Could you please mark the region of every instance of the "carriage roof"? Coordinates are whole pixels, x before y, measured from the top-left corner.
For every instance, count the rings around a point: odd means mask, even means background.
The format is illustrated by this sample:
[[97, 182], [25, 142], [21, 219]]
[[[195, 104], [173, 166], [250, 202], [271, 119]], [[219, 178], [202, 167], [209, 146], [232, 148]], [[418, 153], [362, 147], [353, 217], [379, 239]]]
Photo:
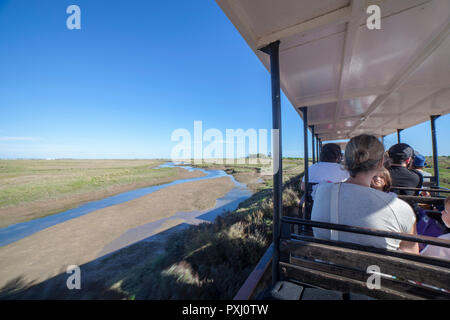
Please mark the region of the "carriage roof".
[[[301, 107], [308, 106], [308, 125], [313, 126], [317, 135], [322, 141], [346, 139], [361, 133], [384, 136], [429, 120], [431, 115], [444, 115], [450, 112], [450, 0], [412, 0], [408, 1], [388, 0], [369, 1], [355, 0], [282, 0], [278, 1], [264, 0], [216, 0], [219, 5], [266, 68], [270, 71], [270, 57], [259, 49], [279, 39], [280, 73], [281, 89], [302, 118]], [[381, 30], [369, 30], [365, 22], [371, 14], [366, 12], [367, 5], [376, 4], [381, 10]]]

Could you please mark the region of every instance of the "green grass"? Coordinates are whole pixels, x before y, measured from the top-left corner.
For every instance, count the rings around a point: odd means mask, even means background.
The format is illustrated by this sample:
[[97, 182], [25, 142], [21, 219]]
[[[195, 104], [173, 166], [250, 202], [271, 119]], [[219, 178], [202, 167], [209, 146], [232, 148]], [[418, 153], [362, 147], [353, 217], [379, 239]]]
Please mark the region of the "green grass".
[[149, 160], [145, 161], [138, 160], [134, 161], [126, 160], [21, 160], [0, 160], [0, 208], [9, 206], [25, 204], [33, 201], [52, 200], [73, 195], [98, 191], [113, 186], [123, 185], [155, 179], [174, 176], [178, 171], [174, 168], [151, 169], [164, 161]]
[[[439, 172], [440, 186], [442, 187], [449, 188], [450, 190], [450, 156], [440, 156], [439, 158], [438, 156]], [[434, 175], [434, 172], [433, 161], [432, 157], [426, 157], [426, 161], [428, 165], [424, 170]]]

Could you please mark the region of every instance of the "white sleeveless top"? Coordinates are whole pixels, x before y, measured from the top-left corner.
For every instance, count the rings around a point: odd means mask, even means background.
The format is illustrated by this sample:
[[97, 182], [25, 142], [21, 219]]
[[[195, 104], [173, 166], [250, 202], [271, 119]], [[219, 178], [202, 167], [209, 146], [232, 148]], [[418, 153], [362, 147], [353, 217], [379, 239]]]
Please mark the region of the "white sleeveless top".
[[[337, 215], [338, 223], [345, 225], [370, 228], [385, 231], [403, 233], [410, 233], [415, 223], [416, 218], [413, 209], [404, 201], [391, 194], [385, 193], [372, 188], [349, 183], [342, 183], [340, 189], [338, 197], [338, 211]], [[331, 191], [334, 184], [328, 183], [320, 183], [314, 193], [314, 203], [311, 216], [312, 220], [331, 223]], [[401, 240], [349, 233], [339, 231], [337, 234], [337, 240], [342, 241], [388, 249], [394, 250], [398, 250], [399, 246]], [[313, 228], [315, 237], [329, 240], [331, 236], [330, 230], [325, 229]]]

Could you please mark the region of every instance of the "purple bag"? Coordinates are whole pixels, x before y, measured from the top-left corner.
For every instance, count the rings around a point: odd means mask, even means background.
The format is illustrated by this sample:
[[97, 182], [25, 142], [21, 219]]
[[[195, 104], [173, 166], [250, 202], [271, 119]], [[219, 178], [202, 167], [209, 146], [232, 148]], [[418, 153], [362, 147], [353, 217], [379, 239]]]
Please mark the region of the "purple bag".
[[[445, 233], [445, 230], [437, 220], [430, 218], [422, 208], [418, 208], [416, 212], [417, 216], [417, 224], [416, 222], [418, 236], [419, 235], [434, 237], [438, 237]], [[427, 245], [419, 242], [419, 250], [422, 251]]]

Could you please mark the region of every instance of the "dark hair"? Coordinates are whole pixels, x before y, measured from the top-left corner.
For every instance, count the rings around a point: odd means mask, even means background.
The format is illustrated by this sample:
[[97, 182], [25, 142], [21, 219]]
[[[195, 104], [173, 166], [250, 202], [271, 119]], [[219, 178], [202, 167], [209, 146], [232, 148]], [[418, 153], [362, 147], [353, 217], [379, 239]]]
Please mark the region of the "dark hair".
[[322, 150], [320, 154], [320, 162], [336, 162], [342, 158], [342, 152], [340, 146], [334, 143], [328, 143], [322, 146]]
[[384, 159], [385, 159], [383, 164], [384, 168], [389, 170], [391, 168], [391, 164], [393, 163], [391, 158], [389, 156], [388, 152], [385, 152], [384, 155]]
[[410, 145], [403, 143], [399, 143], [390, 147], [388, 151], [389, 156], [394, 164], [405, 164], [408, 159], [413, 157], [414, 155], [414, 151]]
[[384, 146], [375, 136], [364, 134], [352, 138], [348, 143], [345, 150], [345, 166], [351, 177], [355, 177], [359, 172], [365, 172], [376, 169], [377, 165], [383, 157], [384, 151]]
[[446, 197], [448, 198], [446, 198], [444, 203], [449, 203], [450, 205], [450, 195], [448, 196]]

